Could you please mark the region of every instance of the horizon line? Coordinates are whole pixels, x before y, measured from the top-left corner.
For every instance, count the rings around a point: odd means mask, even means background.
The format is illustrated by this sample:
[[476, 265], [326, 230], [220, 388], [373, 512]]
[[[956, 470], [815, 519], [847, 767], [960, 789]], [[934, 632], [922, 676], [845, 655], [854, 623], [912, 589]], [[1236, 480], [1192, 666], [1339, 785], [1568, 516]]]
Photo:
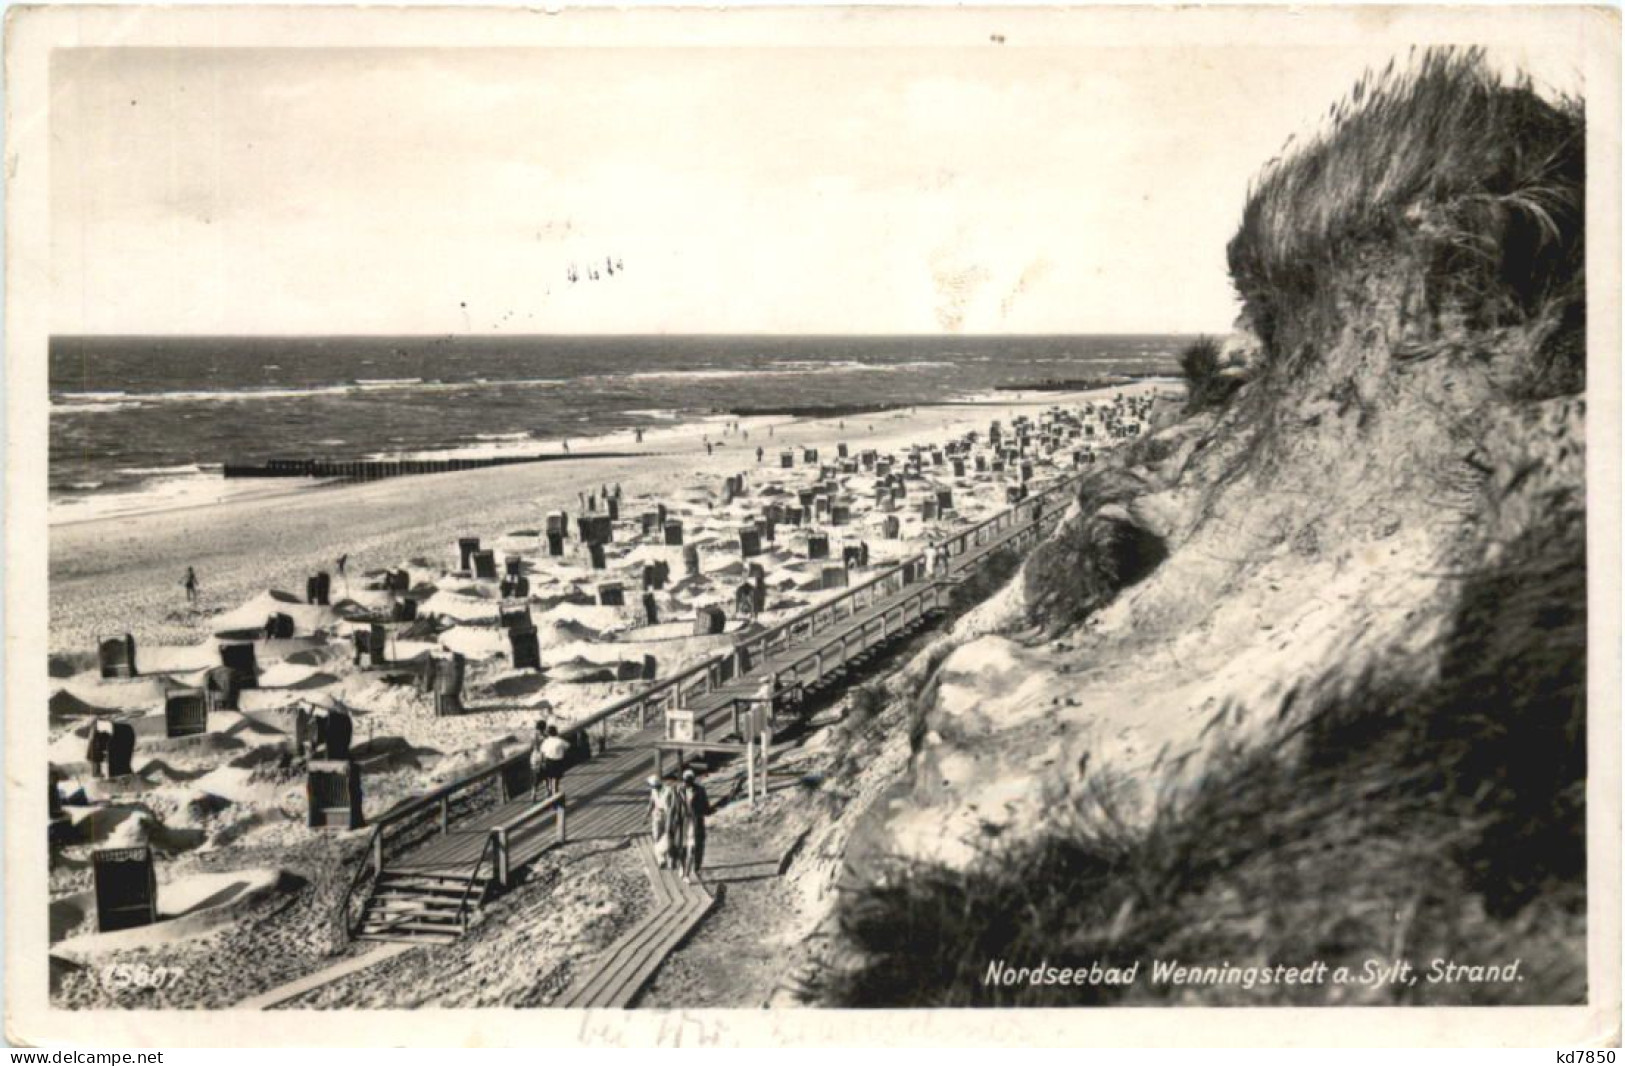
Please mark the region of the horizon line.
[[230, 339], [234, 340], [343, 339], [413, 340], [566, 339], [723, 339], [736, 338], [809, 339], [826, 338], [849, 339], [966, 339], [1096, 337], [1119, 337], [1228, 335], [1233, 330], [1227, 328], [1216, 330], [1157, 330], [958, 332], [954, 333], [870, 332], [656, 332], [615, 333], [605, 332], [507, 333], [373, 333], [347, 332], [319, 333], [266, 333], [52, 332], [47, 334], [48, 340], [103, 339]]

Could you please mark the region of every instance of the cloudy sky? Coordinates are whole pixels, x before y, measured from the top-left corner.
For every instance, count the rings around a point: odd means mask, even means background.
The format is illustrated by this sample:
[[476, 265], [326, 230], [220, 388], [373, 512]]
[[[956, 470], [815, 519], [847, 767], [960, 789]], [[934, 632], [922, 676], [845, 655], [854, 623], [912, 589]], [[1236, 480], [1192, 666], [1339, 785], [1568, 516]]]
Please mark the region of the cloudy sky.
[[1251, 175], [1388, 51], [1321, 48], [1003, 48], [665, 49], [60, 49], [50, 76], [51, 330], [58, 333], [708, 333], [1160, 332], [1225, 330], [1236, 313], [1223, 260]]

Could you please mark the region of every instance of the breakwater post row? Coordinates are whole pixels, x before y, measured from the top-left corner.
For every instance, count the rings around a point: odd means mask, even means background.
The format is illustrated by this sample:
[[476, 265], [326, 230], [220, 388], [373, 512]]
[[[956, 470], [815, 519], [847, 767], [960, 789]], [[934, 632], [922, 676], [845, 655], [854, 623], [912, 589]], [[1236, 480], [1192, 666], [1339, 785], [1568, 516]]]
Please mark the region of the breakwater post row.
[[625, 458], [653, 453], [593, 452], [582, 454], [559, 454], [428, 460], [346, 460], [324, 459], [273, 459], [261, 464], [226, 463], [221, 466], [224, 478], [308, 478], [368, 481], [394, 477], [454, 472], [517, 464], [580, 459], [608, 459]]

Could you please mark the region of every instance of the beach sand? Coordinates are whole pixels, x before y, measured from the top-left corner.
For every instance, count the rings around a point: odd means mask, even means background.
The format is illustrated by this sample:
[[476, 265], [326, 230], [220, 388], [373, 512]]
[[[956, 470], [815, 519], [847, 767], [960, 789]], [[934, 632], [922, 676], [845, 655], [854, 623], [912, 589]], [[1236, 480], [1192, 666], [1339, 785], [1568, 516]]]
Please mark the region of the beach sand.
[[[330, 940], [336, 878], [358, 841], [304, 827], [304, 777], [286, 763], [294, 703], [339, 705], [353, 713], [368, 816], [526, 747], [536, 720], [574, 721], [646, 682], [605, 679], [601, 671], [655, 657], [662, 678], [728, 647], [737, 624], [730, 599], [745, 570], [732, 529], [774, 497], [774, 482], [792, 494], [818, 478], [799, 450], [817, 446], [824, 464], [836, 462], [836, 446], [900, 453], [915, 445], [938, 445], [1051, 408], [1106, 398], [1100, 394], [1032, 393], [1023, 396], [820, 420], [745, 420], [749, 438], [709, 421], [661, 433], [637, 458], [589, 459], [590, 450], [623, 450], [627, 442], [607, 439], [577, 446], [577, 459], [336, 486], [126, 517], [61, 524], [51, 529], [51, 762], [69, 817], [55, 828], [50, 890], [60, 902], [90, 887], [89, 852], [97, 847], [150, 843], [159, 854], [159, 884], [176, 886], [250, 866], [295, 886], [286, 905], [256, 901], [225, 935], [257, 951], [284, 951], [275, 966], [231, 976], [216, 966], [209, 946], [173, 947], [209, 976], [206, 984], [177, 987], [164, 1002], [225, 1004], [322, 964], [343, 942]], [[305, 578], [348, 554], [347, 580], [334, 579], [331, 599], [375, 608], [389, 602], [367, 573], [407, 566], [416, 588], [435, 587], [420, 609], [459, 622], [437, 636], [390, 638], [392, 659], [455, 649], [469, 657], [463, 715], [438, 717], [423, 692], [350, 663], [350, 623], [339, 610], [302, 603]], [[161, 706], [166, 686], [200, 684], [223, 633], [252, 635], [274, 611], [295, 620], [294, 638], [255, 642], [261, 688], [241, 694], [241, 711], [211, 711], [205, 736], [167, 740]], [[587, 569], [573, 528], [581, 494], [619, 484], [623, 525], [662, 500], [684, 514], [686, 542], [700, 546], [704, 579], [684, 580], [680, 549], [628, 542], [625, 525], [612, 546], [609, 574]], [[477, 536], [498, 555], [525, 557], [544, 671], [514, 669], [493, 583], [457, 575], [459, 536]], [[841, 590], [817, 587], [820, 567], [788, 549], [800, 532], [785, 526], [761, 558], [769, 576], [767, 626]], [[831, 528], [831, 565], [840, 566], [839, 540], [865, 539], [875, 570], [920, 549], [929, 530], [917, 511], [925, 489], [916, 487], [900, 507], [901, 539], [878, 539], [873, 502], [854, 492], [854, 524]], [[113, 782], [95, 780], [83, 759], [91, 716], [100, 710], [131, 722], [138, 736], [132, 776]], [[658, 594], [664, 616], [656, 628], [639, 625], [641, 587], [626, 583], [627, 609], [579, 602], [600, 579], [620, 579], [656, 556], [671, 559], [674, 585]], [[954, 479], [949, 468], [926, 466], [928, 480], [954, 484], [955, 523], [973, 522], [1002, 509], [1014, 471]], [[126, 632], [136, 635], [139, 679], [102, 680], [94, 667], [95, 639]], [[567, 557], [550, 559], [536, 535], [559, 509], [572, 517]], [[692, 634], [694, 609], [710, 601], [724, 606], [731, 631], [711, 637]], [[110, 1003], [105, 993], [68, 972], [60, 1003]], [[68, 958], [94, 926], [88, 914], [78, 918], [53, 931]], [[197, 569], [203, 592], [196, 610], [186, 605], [180, 579], [189, 564]], [[729, 507], [720, 499], [725, 478], [745, 473], [747, 494]], [[1069, 448], [1040, 463], [1042, 480], [1071, 465]], [[779, 450], [797, 448], [794, 469], [779, 468]]]
[[[96, 637], [131, 631], [140, 643], [188, 643], [210, 632], [211, 618], [188, 609], [181, 584], [187, 565], [197, 569], [201, 607], [231, 609], [269, 587], [301, 592], [308, 574], [332, 569], [339, 554], [347, 554], [351, 582], [368, 570], [399, 565], [414, 556], [448, 561], [460, 535], [492, 537], [511, 530], [538, 528], [551, 510], [578, 514], [578, 493], [620, 483], [628, 498], [696, 485], [715, 488], [731, 473], [775, 470], [778, 447], [832, 447], [838, 442], [885, 451], [917, 443], [944, 441], [971, 429], [985, 430], [989, 421], [1079, 402], [1089, 393], [1032, 393], [1004, 402], [926, 406], [830, 420], [757, 419], [746, 422], [750, 438], [722, 437], [720, 424], [692, 424], [646, 444], [637, 458], [589, 459], [593, 451], [633, 451], [639, 447], [617, 437], [576, 446], [579, 459], [320, 487], [213, 505], [52, 526], [50, 533], [50, 648], [53, 653], [93, 652]], [[707, 457], [701, 436], [721, 445]], [[754, 457], [758, 443], [768, 451], [759, 468]]]

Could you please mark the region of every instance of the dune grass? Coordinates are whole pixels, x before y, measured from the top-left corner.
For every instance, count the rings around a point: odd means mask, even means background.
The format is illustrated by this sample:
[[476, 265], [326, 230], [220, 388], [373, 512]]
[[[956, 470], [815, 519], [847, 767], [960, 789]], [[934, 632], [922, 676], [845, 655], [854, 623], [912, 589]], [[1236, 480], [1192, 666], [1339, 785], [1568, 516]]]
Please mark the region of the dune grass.
[[1179, 362], [1187, 390], [1186, 410], [1189, 415], [1224, 406], [1239, 385], [1239, 379], [1222, 375], [1221, 350], [1217, 340], [1203, 335], [1180, 351]]
[[1308, 309], [1327, 310], [1335, 295], [1334, 275], [1356, 261], [1363, 247], [1421, 242], [1435, 285], [1425, 294], [1435, 312], [1448, 304], [1485, 326], [1533, 317], [1583, 283], [1584, 115], [1578, 100], [1543, 100], [1526, 81], [1505, 85], [1477, 49], [1427, 50], [1413, 63], [1366, 74], [1329, 112], [1322, 131], [1304, 144], [1292, 145], [1255, 180], [1228, 252], [1229, 270], [1259, 337], [1278, 361], [1294, 354], [1279, 332], [1285, 318]]

